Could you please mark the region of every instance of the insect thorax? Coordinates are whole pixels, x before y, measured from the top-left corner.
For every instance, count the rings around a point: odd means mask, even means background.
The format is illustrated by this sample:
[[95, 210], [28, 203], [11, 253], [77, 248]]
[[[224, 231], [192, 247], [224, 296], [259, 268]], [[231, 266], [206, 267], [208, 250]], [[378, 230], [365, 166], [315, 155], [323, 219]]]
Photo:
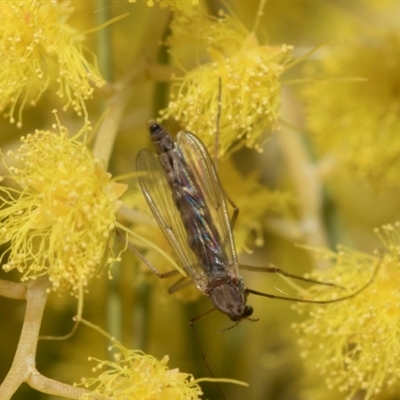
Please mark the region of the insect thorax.
[[210, 299], [216, 308], [225, 314], [228, 315], [231, 320], [238, 321], [251, 315], [252, 311], [251, 307], [246, 306], [246, 297], [243, 280], [240, 276], [232, 277], [226, 274], [221, 274], [218, 276], [214, 277], [209, 281], [208, 292]]

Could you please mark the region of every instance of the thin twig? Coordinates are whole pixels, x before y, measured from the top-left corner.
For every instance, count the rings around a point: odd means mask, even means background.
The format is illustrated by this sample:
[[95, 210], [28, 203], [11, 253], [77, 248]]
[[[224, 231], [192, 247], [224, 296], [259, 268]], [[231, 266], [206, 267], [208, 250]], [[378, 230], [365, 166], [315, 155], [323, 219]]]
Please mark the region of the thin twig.
[[[25, 284], [15, 284], [9, 283], [6, 285], [4, 281], [0, 281], [0, 292], [8, 297], [22, 299], [23, 294], [27, 302], [25, 316], [19, 341], [12, 365], [6, 377], [0, 387], [0, 400], [10, 400], [22, 383], [26, 382], [32, 387], [42, 392], [69, 398], [76, 399], [80, 398], [87, 390], [79, 388], [50, 379], [40, 374], [36, 368], [36, 354], [38, 339], [44, 311], [48, 295], [47, 289], [49, 288], [50, 284], [46, 276]], [[25, 290], [21, 289], [25, 286]]]

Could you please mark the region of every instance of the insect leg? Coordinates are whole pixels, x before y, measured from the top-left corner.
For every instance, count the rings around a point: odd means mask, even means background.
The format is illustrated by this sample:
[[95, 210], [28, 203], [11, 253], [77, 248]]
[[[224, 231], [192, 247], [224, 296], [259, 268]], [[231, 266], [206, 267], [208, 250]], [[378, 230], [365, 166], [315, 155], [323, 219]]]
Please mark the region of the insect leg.
[[224, 196], [233, 209], [233, 214], [230, 223], [232, 231], [233, 230], [237, 220], [239, 213], [239, 209], [233, 201], [226, 193], [227, 192], [223, 191]]
[[265, 267], [261, 267], [244, 265], [240, 265], [239, 268], [245, 270], [256, 272], [276, 273], [282, 275], [286, 277], [295, 279], [310, 283], [320, 284], [323, 285], [336, 287], [344, 289], [342, 286], [327, 282], [306, 278], [293, 274], [287, 272], [272, 264], [268, 264], [271, 266]]
[[256, 295], [270, 298], [274, 299], [287, 300], [298, 302], [308, 303], [323, 304], [328, 304], [337, 302], [349, 299], [356, 296], [367, 288], [374, 280], [378, 272], [382, 262], [379, 262], [376, 267], [370, 279], [360, 288], [354, 292], [349, 295], [340, 297], [340, 298], [329, 300], [310, 300], [292, 297], [287, 297], [270, 294], [256, 291], [252, 289], [245, 289], [246, 294], [252, 294]]
[[219, 142], [219, 129], [220, 125], [221, 109], [221, 105], [222, 85], [221, 79], [222, 78], [218, 77], [218, 89], [217, 108], [216, 129], [215, 142], [214, 147], [215, 145], [214, 154], [214, 164], [217, 171], [218, 169], [218, 162]]
[[163, 279], [171, 277], [176, 275], [180, 273], [176, 269], [162, 273], [157, 270], [136, 248], [123, 234], [119, 229], [116, 229], [116, 233], [119, 238], [126, 243], [126, 244], [130, 251], [131, 251], [144, 263], [145, 263], [154, 274], [161, 279]]
[[[215, 376], [206, 358], [204, 350], [199, 337], [195, 328], [194, 324], [199, 320], [217, 310], [216, 308], [213, 308], [193, 318], [189, 321], [190, 326], [195, 337], [201, 353], [201, 356], [210, 374], [214, 379], [216, 377]], [[224, 400], [226, 400], [225, 394], [223, 392], [218, 382], [216, 382], [216, 384], [220, 393]]]
[[[215, 147], [214, 164], [216, 171], [218, 171], [218, 163], [219, 141], [219, 130], [221, 114], [221, 109], [222, 87], [222, 81], [220, 77], [218, 79], [218, 104], [217, 102], [218, 107], [216, 123]], [[224, 196], [229, 203], [233, 209], [233, 214], [230, 222], [231, 228], [233, 231], [239, 213], [239, 209], [229, 196], [228, 196], [224, 190], [223, 191]]]

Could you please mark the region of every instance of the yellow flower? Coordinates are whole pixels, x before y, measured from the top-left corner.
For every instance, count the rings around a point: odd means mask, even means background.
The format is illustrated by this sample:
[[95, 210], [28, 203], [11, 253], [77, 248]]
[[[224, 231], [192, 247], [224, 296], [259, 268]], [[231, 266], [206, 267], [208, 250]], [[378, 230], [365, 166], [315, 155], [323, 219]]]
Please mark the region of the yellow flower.
[[93, 370], [97, 371], [106, 366], [109, 369], [95, 378], [82, 379], [82, 383], [86, 388], [95, 387], [91, 392], [81, 397], [82, 400], [95, 399], [99, 396], [105, 396], [109, 399], [116, 400], [181, 400], [200, 399], [202, 392], [200, 387], [191, 374], [181, 373], [178, 369], [169, 369], [167, 365], [169, 360], [168, 355], [159, 360], [138, 350], [129, 350], [118, 344], [113, 346], [118, 352], [114, 354], [115, 361], [102, 361], [94, 358], [90, 358], [99, 363]]
[[0, 25], [0, 56], [2, 64], [0, 75], [0, 112], [4, 112], [11, 122], [15, 122], [15, 113], [20, 127], [22, 110], [27, 102], [34, 105], [48, 87], [58, 87], [57, 91], [58, 97], [66, 99], [65, 109], [71, 105], [79, 114], [86, 113], [84, 101], [92, 96], [93, 90], [93, 85], [100, 86], [104, 83], [96, 67], [86, 60], [83, 54], [82, 42], [83, 36], [76, 30], [68, 25], [66, 21], [73, 12], [69, 2], [58, 2], [43, 0], [14, 1], [0, 1], [0, 14], [2, 23]]
[[80, 137], [86, 134], [85, 126], [76, 136], [69, 138], [67, 129], [60, 126], [59, 133], [47, 131], [38, 131], [21, 138], [22, 144], [16, 153], [9, 152], [9, 156], [14, 158], [17, 166], [7, 166], [10, 175], [5, 178], [14, 186], [8, 187], [0, 186], [0, 222], [0, 244], [9, 244], [8, 252], [2, 254], [1, 259], [7, 259], [3, 267], [6, 272], [16, 268], [22, 275], [22, 280], [33, 279], [44, 274], [48, 274], [53, 290], [71, 289], [74, 294], [87, 285], [88, 281], [106, 265], [111, 265], [115, 259], [111, 249], [115, 220], [115, 212], [119, 205], [117, 198], [125, 191], [126, 186], [113, 182], [99, 160], [94, 158]]
[[[336, 264], [332, 270], [318, 273], [318, 277], [328, 281], [334, 281], [351, 290], [368, 280], [374, 267], [380, 263], [379, 270], [371, 285], [359, 294], [348, 300], [328, 305], [314, 306], [296, 305], [300, 310], [308, 309], [310, 318], [304, 322], [293, 325], [300, 337], [299, 342], [308, 372], [308, 387], [312, 387], [318, 376], [323, 376], [327, 387], [332, 390], [338, 390], [345, 394], [345, 399], [353, 399], [358, 390], [364, 392], [364, 399], [370, 399], [383, 389], [400, 386], [400, 368], [397, 361], [400, 356], [400, 327], [398, 322], [400, 318], [400, 223], [394, 225], [387, 225], [377, 232], [387, 250], [380, 261], [378, 257], [344, 248], [335, 253], [327, 251], [320, 252]], [[335, 290], [318, 284], [310, 289], [310, 298], [323, 300], [343, 296], [340, 289]], [[331, 279], [336, 276], [337, 280]]]
[[362, 37], [359, 41], [337, 44], [320, 63], [321, 73], [327, 80], [314, 83], [303, 92], [307, 103], [307, 118], [309, 131], [320, 153], [332, 153], [347, 165], [350, 171], [368, 180], [375, 185], [390, 184], [399, 185], [400, 163], [400, 142], [398, 133], [400, 129], [400, 80], [398, 72], [398, 60], [400, 56], [400, 35], [396, 33], [378, 33], [374, 31], [373, 36]]
[[[219, 150], [220, 156], [244, 146], [260, 149], [265, 140], [265, 129], [276, 129], [280, 102], [280, 89], [279, 78], [285, 70], [290, 59], [291, 46], [266, 46], [260, 45], [254, 33], [249, 31], [235, 18], [221, 12], [218, 18], [208, 16], [199, 6], [191, 13], [176, 13], [171, 25], [172, 35], [169, 39], [170, 51], [173, 57], [186, 73], [183, 78], [177, 78], [171, 89], [171, 97], [168, 107], [161, 111], [161, 120], [172, 118], [180, 122], [181, 126], [199, 136], [210, 150], [213, 146], [217, 122], [219, 95], [221, 99], [221, 111], [219, 127]], [[188, 71], [184, 65], [188, 64], [188, 54], [192, 54], [192, 59], [206, 60]], [[221, 91], [218, 85], [221, 81]]]

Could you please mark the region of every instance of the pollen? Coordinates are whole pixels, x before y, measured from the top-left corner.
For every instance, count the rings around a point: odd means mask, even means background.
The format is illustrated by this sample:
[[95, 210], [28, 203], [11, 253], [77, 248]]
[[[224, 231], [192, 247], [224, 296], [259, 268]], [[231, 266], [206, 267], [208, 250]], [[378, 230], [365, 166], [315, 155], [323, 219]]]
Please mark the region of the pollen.
[[82, 44], [83, 35], [66, 23], [73, 11], [69, 2], [58, 2], [39, 0], [20, 1], [1, 1], [0, 6], [0, 14], [2, 22], [0, 26], [0, 55], [2, 62], [2, 66], [0, 74], [0, 111], [13, 123], [17, 120], [18, 125], [22, 125], [22, 112], [25, 104], [35, 105], [46, 89], [52, 89], [56, 91], [57, 95], [65, 101], [65, 108], [72, 106], [79, 115], [85, 112], [84, 101], [91, 98], [94, 86], [102, 86], [104, 83], [95, 65], [86, 60]]
[[[380, 263], [379, 270], [372, 283], [359, 294], [350, 299], [329, 305], [313, 306], [297, 306], [301, 311], [308, 310], [310, 318], [294, 327], [300, 336], [299, 343], [309, 377], [309, 384], [316, 381], [315, 375], [323, 376], [327, 387], [331, 389], [337, 389], [344, 394], [346, 399], [353, 399], [357, 391], [363, 391], [365, 400], [371, 399], [383, 390], [400, 387], [400, 368], [396, 360], [400, 357], [400, 349], [398, 344], [400, 339], [400, 328], [398, 322], [400, 318], [400, 292], [398, 286], [400, 279], [400, 224], [387, 225], [376, 231], [385, 247], [385, 253], [378, 257], [344, 248], [335, 253], [324, 252], [336, 265], [332, 270], [319, 274], [326, 281], [333, 281], [351, 291], [365, 283], [374, 268]], [[344, 296], [343, 290], [319, 286], [312, 287], [310, 294], [312, 299], [329, 299]]]
[[117, 258], [112, 252], [112, 235], [115, 222], [115, 212], [120, 204], [117, 199], [126, 189], [125, 185], [115, 183], [104, 169], [101, 162], [93, 157], [82, 138], [86, 131], [86, 127], [73, 137], [69, 137], [67, 129], [59, 126], [59, 132], [39, 131], [21, 138], [22, 146], [14, 153], [10, 152], [6, 155], [13, 161], [13, 165], [5, 164], [10, 174], [2, 181], [10, 186], [0, 186], [0, 219], [2, 227], [0, 231], [0, 244], [8, 244], [8, 250], [2, 255], [1, 260], [6, 262], [1, 266], [5, 271], [18, 270], [22, 275], [21, 280], [35, 279], [39, 276], [47, 274], [55, 291], [70, 290], [75, 295], [88, 284], [89, 280], [107, 265], [111, 265]]
[[192, 375], [180, 372], [178, 369], [169, 369], [167, 365], [169, 360], [169, 356], [164, 356], [160, 361], [151, 356], [137, 350], [129, 350], [118, 344], [112, 347], [116, 352], [114, 356], [115, 361], [103, 361], [91, 358], [99, 364], [93, 370], [96, 372], [106, 367], [107, 371], [103, 372], [95, 378], [83, 379], [80, 385], [90, 389], [92, 391], [80, 398], [83, 400], [96, 399], [100, 396], [102, 396], [116, 400], [148, 400], [152, 399], [163, 400], [168, 400], [172, 399], [181, 400], [190, 400], [199, 399], [202, 394], [201, 388], [194, 379]]
[[[219, 150], [221, 156], [245, 146], [261, 151], [262, 146], [266, 139], [265, 130], [277, 129], [280, 101], [280, 78], [290, 60], [292, 47], [287, 45], [273, 46], [260, 45], [255, 34], [247, 30], [234, 17], [221, 13], [218, 18], [209, 16], [198, 7], [190, 16], [177, 13], [171, 26], [172, 34], [168, 41], [172, 57], [185, 72], [184, 77], [176, 77], [171, 89], [170, 101], [167, 108], [161, 111], [161, 120], [172, 118], [179, 121], [180, 125], [197, 134], [209, 149], [213, 147], [217, 128], [219, 136]], [[186, 69], [188, 51], [193, 53], [193, 59], [207, 60], [191, 68]], [[194, 49], [186, 49], [187, 43]]]

